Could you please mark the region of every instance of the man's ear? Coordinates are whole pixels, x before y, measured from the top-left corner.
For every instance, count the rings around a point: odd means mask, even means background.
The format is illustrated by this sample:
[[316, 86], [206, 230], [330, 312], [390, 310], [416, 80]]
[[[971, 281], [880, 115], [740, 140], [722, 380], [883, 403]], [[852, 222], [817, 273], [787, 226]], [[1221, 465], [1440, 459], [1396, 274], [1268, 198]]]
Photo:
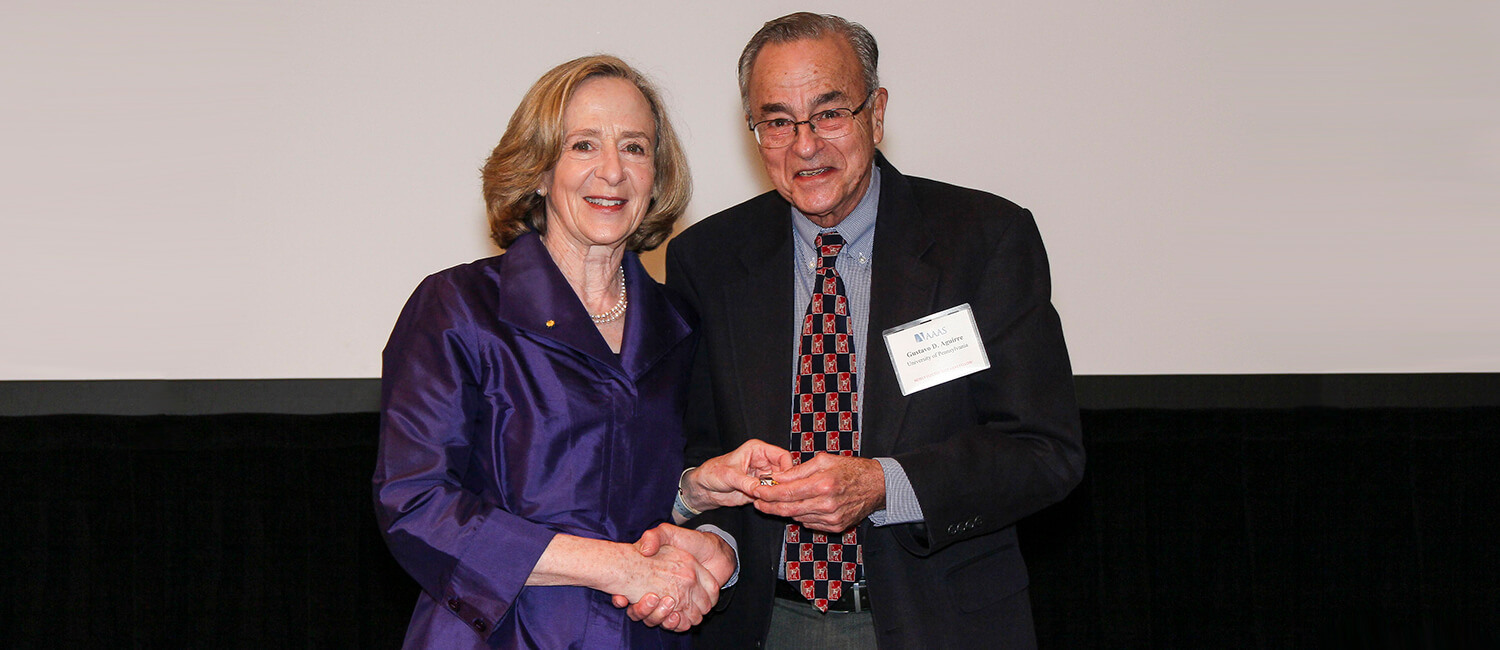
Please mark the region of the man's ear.
[[877, 145], [881, 143], [883, 139], [884, 121], [884, 115], [888, 100], [888, 90], [882, 87], [877, 90], [872, 101], [873, 105], [871, 108], [872, 141]]

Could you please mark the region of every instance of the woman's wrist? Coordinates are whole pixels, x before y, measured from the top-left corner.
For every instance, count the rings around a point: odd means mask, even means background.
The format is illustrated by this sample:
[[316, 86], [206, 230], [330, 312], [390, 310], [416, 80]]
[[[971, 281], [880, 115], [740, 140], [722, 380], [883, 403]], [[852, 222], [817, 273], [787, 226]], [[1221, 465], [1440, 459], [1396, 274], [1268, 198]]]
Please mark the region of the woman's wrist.
[[612, 593], [620, 593], [612, 590], [620, 588], [616, 582], [624, 572], [618, 570], [639, 555], [630, 545], [606, 540], [593, 539], [558, 533], [552, 540], [526, 581], [526, 586], [582, 586]]

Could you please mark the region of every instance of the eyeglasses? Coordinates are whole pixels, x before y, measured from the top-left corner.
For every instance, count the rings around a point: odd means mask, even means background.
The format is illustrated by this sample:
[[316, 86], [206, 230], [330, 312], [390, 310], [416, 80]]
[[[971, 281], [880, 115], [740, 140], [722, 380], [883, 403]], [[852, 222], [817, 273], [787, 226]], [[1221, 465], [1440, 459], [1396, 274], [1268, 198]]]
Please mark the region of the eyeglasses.
[[805, 120], [796, 121], [786, 118], [775, 118], [749, 124], [749, 128], [754, 133], [759, 145], [765, 148], [781, 148], [789, 145], [796, 140], [798, 125], [804, 124], [808, 125], [812, 133], [823, 139], [834, 139], [843, 137], [852, 132], [854, 117], [868, 105], [875, 92], [871, 91], [858, 107], [829, 109], [817, 112]]

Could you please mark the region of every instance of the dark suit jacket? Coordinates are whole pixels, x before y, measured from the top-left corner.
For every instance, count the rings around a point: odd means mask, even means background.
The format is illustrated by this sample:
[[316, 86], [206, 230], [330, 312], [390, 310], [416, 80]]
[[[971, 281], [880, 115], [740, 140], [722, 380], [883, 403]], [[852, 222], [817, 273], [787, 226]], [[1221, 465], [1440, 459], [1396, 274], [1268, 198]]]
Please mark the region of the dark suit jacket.
[[[1080, 481], [1084, 459], [1071, 371], [1058, 316], [1050, 302], [1050, 272], [1038, 230], [1030, 212], [994, 195], [901, 174], [879, 155], [882, 179], [875, 235], [869, 330], [862, 422], [862, 457], [894, 457], [904, 467], [924, 512], [925, 522], [876, 527], [865, 521], [859, 528], [876, 631], [882, 647], [1025, 647], [1034, 644], [1025, 567], [1019, 552], [1014, 525], [1018, 520], [1064, 497]], [[703, 220], [673, 240], [667, 254], [667, 280], [699, 310], [702, 336], [694, 365], [687, 420], [689, 466], [731, 450], [753, 436], [783, 447], [789, 443], [794, 322], [801, 308], [793, 305], [793, 257], [790, 205], [773, 191]], [[711, 511], [700, 518], [720, 525], [738, 538], [741, 564], [739, 583], [698, 631], [700, 647], [755, 647], [764, 639], [769, 622], [784, 521], [746, 507]], [[992, 365], [988, 370], [902, 397], [880, 331], [964, 303], [971, 304]]]

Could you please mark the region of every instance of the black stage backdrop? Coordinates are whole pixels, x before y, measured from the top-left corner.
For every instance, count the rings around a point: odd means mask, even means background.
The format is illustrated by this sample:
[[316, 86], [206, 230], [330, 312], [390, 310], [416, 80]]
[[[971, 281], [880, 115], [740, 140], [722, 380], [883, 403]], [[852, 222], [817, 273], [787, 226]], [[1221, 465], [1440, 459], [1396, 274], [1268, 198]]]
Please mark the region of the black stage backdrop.
[[[1428, 388], [1381, 396], [1394, 380], [1349, 383], [1349, 378], [1294, 376], [1290, 383], [1261, 378], [1143, 378], [1134, 392], [1086, 395], [1090, 380], [1079, 378], [1089, 465], [1083, 483], [1067, 500], [1021, 523], [1021, 539], [1030, 569], [1039, 640], [1043, 648], [1431, 648], [1491, 646], [1500, 641], [1500, 417], [1493, 375], [1429, 377]], [[418, 589], [389, 556], [374, 526], [369, 487], [378, 427], [375, 413], [198, 413], [179, 415], [12, 414], [35, 406], [34, 385], [0, 391], [8, 417], [0, 417], [0, 474], [5, 484], [0, 532], [0, 647], [397, 648]], [[180, 385], [172, 409], [210, 411], [238, 404], [246, 410], [268, 410], [231, 396], [182, 401]], [[37, 382], [78, 396], [91, 390], [74, 384]], [[1439, 406], [1349, 404], [1362, 401], [1437, 402]], [[1269, 381], [1253, 396], [1228, 397], [1246, 385]], [[1258, 402], [1253, 408], [1222, 405], [1233, 399]]]

